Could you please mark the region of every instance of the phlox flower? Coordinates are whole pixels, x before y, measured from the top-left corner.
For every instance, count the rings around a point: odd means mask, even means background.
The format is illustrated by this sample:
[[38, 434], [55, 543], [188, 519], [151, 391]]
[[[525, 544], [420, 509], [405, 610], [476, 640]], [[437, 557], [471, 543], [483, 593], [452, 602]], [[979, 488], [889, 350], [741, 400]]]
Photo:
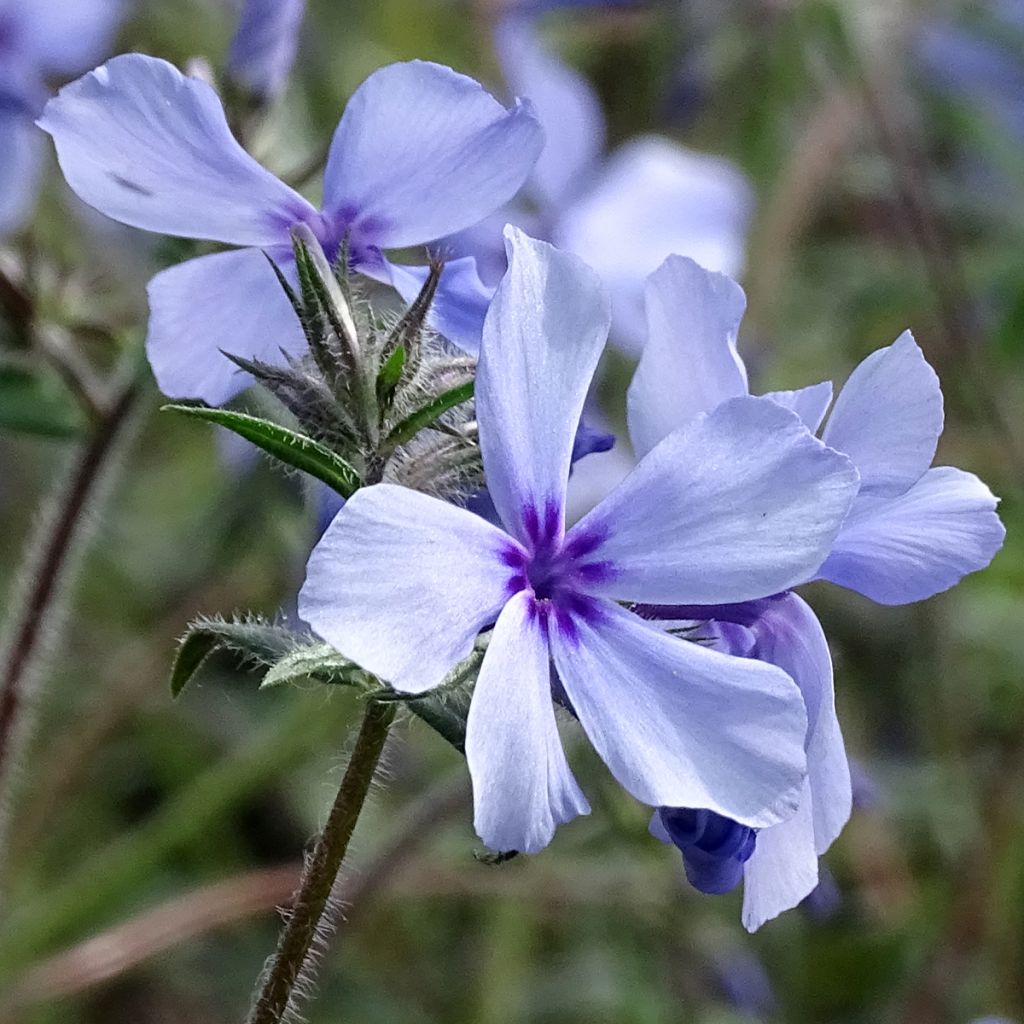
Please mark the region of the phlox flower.
[[231, 42], [226, 63], [226, 72], [230, 81], [261, 101], [270, 101], [283, 90], [295, 59], [300, 31], [305, 11], [305, 0], [245, 0], [237, 30]]
[[[944, 420], [939, 380], [908, 331], [892, 345], [872, 353], [853, 371], [833, 405], [831, 383], [825, 382], [793, 392], [775, 392], [769, 397], [799, 414], [811, 431], [818, 431], [831, 403], [833, 407], [821, 435], [824, 444], [849, 456], [861, 477], [857, 495], [826, 559], [805, 581], [826, 579], [887, 605], [919, 601], [955, 585], [964, 575], [987, 566], [1002, 544], [1005, 531], [995, 511], [997, 500], [976, 476], [951, 467], [931, 467]], [[744, 922], [750, 930], [800, 901], [817, 884], [817, 859], [837, 836], [851, 812], [850, 774], [835, 709], [831, 660], [825, 635], [811, 608], [794, 593], [779, 593], [764, 600], [714, 608], [647, 609], [646, 614], [671, 619], [714, 620], [721, 650], [770, 662], [784, 669], [799, 685], [808, 709], [808, 775], [797, 814], [782, 824], [760, 832], [751, 844], [727, 823], [715, 822], [705, 842], [690, 814], [667, 808], [658, 815], [652, 830], [683, 848], [692, 880], [710, 892], [730, 888], [744, 877]], [[747, 373], [735, 343], [746, 300], [740, 286], [723, 275], [705, 271], [691, 260], [673, 256], [649, 279], [647, 287], [648, 339], [628, 394], [629, 429], [638, 455], [643, 455], [673, 432], [748, 393]], [[718, 862], [717, 873], [708, 862], [709, 845]]]
[[90, 65], [109, 48], [125, 5], [119, 0], [0, 0], [0, 236], [16, 229], [23, 223], [34, 201], [42, 168], [43, 141], [33, 123], [47, 96], [46, 81], [53, 77], [65, 77]]
[[[382, 251], [423, 244], [479, 221], [518, 190], [542, 148], [542, 130], [526, 104], [506, 109], [471, 79], [440, 65], [417, 61], [387, 66], [371, 74], [350, 99], [332, 140], [324, 178], [324, 203], [319, 210], [257, 163], [231, 136], [219, 98], [211, 87], [158, 59], [132, 53], [117, 57], [63, 89], [47, 106], [38, 124], [53, 136], [62, 170], [73, 190], [86, 202], [111, 218], [146, 230], [244, 247], [193, 259], [157, 274], [149, 284], [150, 318], [146, 349], [158, 383], [165, 393], [221, 403], [249, 382], [220, 351], [271, 362], [305, 347], [303, 332], [264, 255], [268, 254], [288, 273], [292, 273], [290, 230], [306, 224], [332, 260], [347, 239], [352, 269], [392, 285], [410, 299], [426, 277], [426, 268], [394, 265]], [[454, 342], [474, 346], [486, 296], [470, 258], [448, 264], [433, 309], [435, 325]]]
[[509, 226], [506, 231], [509, 266], [486, 317], [476, 383], [476, 408], [486, 480], [501, 526], [429, 496], [383, 483], [359, 490], [336, 516], [309, 560], [299, 615], [340, 652], [404, 692], [431, 690], [471, 651], [480, 631], [492, 628], [468, 715], [466, 752], [474, 790], [476, 831], [489, 847], [535, 852], [547, 844], [557, 825], [589, 810], [559, 740], [551, 692], [551, 666], [586, 735], [617, 780], [642, 803], [704, 807], [758, 828], [791, 814], [803, 781], [806, 714], [796, 686], [775, 666], [722, 654], [656, 628], [617, 602], [738, 602], [777, 592], [815, 571], [831, 544], [857, 485], [850, 461], [813, 439], [798, 417], [770, 401], [742, 396], [666, 437], [605, 500], [566, 531], [565, 492], [576, 426], [609, 329], [610, 303], [598, 276], [579, 260]]
[[502, 19], [495, 33], [495, 45], [509, 88], [532, 102], [545, 131], [545, 146], [524, 191], [529, 206], [520, 199], [454, 242], [455, 250], [477, 254], [483, 278], [496, 280], [504, 269], [500, 230], [507, 220], [578, 255], [601, 275], [613, 298], [613, 341], [630, 351], [638, 351], [643, 339], [643, 290], [645, 278], [671, 253], [685, 253], [710, 268], [736, 275], [742, 270], [746, 233], [753, 207], [752, 190], [741, 172], [726, 159], [692, 151], [660, 135], [646, 134], [630, 140], [607, 156], [604, 151], [606, 129], [599, 99], [585, 78], [546, 51], [537, 37], [533, 19], [517, 12]]

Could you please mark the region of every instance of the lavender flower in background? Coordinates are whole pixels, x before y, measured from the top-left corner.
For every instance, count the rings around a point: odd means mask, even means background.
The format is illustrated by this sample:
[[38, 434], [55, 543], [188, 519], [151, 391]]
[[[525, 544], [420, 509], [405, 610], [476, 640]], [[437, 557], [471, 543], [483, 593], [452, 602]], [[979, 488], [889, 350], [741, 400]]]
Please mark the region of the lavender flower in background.
[[261, 104], [273, 101], [283, 90], [296, 56], [299, 36], [305, 11], [305, 0], [246, 0], [242, 9], [239, 25], [230, 45], [225, 71], [229, 82]]
[[[889, 347], [872, 353], [854, 370], [834, 404], [821, 438], [827, 445], [848, 455], [860, 473], [859, 492], [828, 556], [811, 578], [828, 579], [886, 605], [913, 602], [946, 590], [967, 574], [987, 566], [1002, 544], [1005, 532], [995, 512], [996, 499], [976, 476], [948, 467], [930, 468], [944, 420], [939, 382], [908, 331]], [[798, 813], [787, 822], [758, 834], [755, 844], [732, 847], [733, 833], [722, 843], [715, 892], [738, 876], [737, 858], [744, 864], [744, 924], [751, 930], [803, 899], [817, 883], [817, 858], [837, 836], [851, 811], [850, 774], [835, 712], [831, 661], [825, 636], [810, 607], [793, 593], [782, 593], [763, 601], [715, 608], [650, 609], [647, 614], [683, 620], [713, 620], [721, 648], [733, 654], [765, 660], [784, 669], [799, 685], [808, 709], [808, 776]], [[648, 339], [629, 392], [629, 431], [641, 456], [665, 436], [748, 391], [746, 370], [735, 346], [746, 299], [739, 285], [682, 257], [672, 257], [649, 279], [647, 293]], [[819, 430], [832, 396], [828, 382], [791, 392], [775, 392], [767, 397], [799, 414], [811, 431]], [[686, 851], [694, 843], [688, 832], [672, 835], [676, 809], [663, 809], [653, 831]], [[691, 854], [686, 870], [699, 883], [709, 872]]]
[[1018, 0], [1006, 0], [1006, 2], [986, 4], [977, 11], [985, 16], [971, 24], [959, 24], [949, 21], [929, 20], [920, 28], [914, 48], [918, 62], [931, 82], [940, 89], [988, 115], [1002, 130], [1024, 140], [1024, 5]]
[[0, 0], [0, 236], [18, 229], [29, 214], [37, 191], [42, 170], [43, 149], [41, 136], [33, 123], [47, 97], [46, 81], [52, 77], [65, 77], [95, 62], [110, 47], [125, 5], [119, 0]]
[[589, 810], [557, 737], [548, 660], [587, 735], [618, 781], [642, 803], [705, 807], [754, 827], [780, 821], [792, 812], [803, 780], [806, 718], [798, 690], [780, 669], [749, 659], [731, 657], [656, 629], [616, 601], [745, 600], [779, 590], [812, 572], [827, 552], [857, 484], [850, 462], [814, 440], [795, 415], [766, 400], [741, 397], [666, 438], [607, 499], [566, 533], [563, 504], [575, 430], [611, 322], [607, 297], [597, 276], [579, 260], [510, 228], [506, 232], [510, 267], [487, 314], [476, 385], [477, 415], [486, 480], [504, 530], [456, 506], [401, 488], [382, 484], [359, 490], [335, 518], [311, 557], [300, 599], [300, 615], [341, 653], [406, 693], [430, 690], [472, 650], [479, 631], [493, 627], [470, 707], [465, 748], [474, 785], [476, 830], [488, 847], [536, 852], [548, 843], [557, 825]]
[[[477, 222], [519, 190], [542, 148], [542, 131], [526, 104], [505, 109], [473, 80], [439, 65], [419, 61], [391, 65], [374, 72], [353, 95], [335, 132], [325, 172], [323, 209], [319, 210], [252, 159], [231, 136], [218, 95], [204, 82], [188, 78], [163, 60], [133, 54], [117, 57], [70, 85], [48, 103], [39, 124], [53, 136], [64, 175], [79, 197], [111, 218], [149, 231], [221, 242], [245, 248], [196, 258], [157, 274], [149, 284], [150, 316], [147, 350], [159, 386], [168, 395], [194, 397], [219, 405], [249, 382], [220, 351], [271, 362], [304, 349], [304, 335], [264, 253], [293, 275], [289, 231], [306, 224], [333, 260], [346, 242], [352, 268], [391, 285], [411, 301], [426, 278], [427, 268], [392, 264], [382, 250], [420, 245]], [[453, 342], [474, 350], [488, 294], [480, 283], [471, 257], [448, 264], [432, 309], [435, 326]]]
[[650, 134], [630, 141], [605, 158], [605, 126], [599, 100], [586, 79], [545, 51], [537, 38], [532, 19], [514, 14], [500, 21], [494, 41], [511, 90], [531, 100], [545, 129], [546, 144], [526, 188], [533, 207], [517, 203], [452, 242], [456, 250], [477, 254], [483, 279], [493, 284], [504, 270], [499, 230], [507, 220], [578, 255], [601, 275], [612, 296], [614, 320], [613, 339], [629, 350], [638, 351], [643, 339], [643, 282], [670, 253], [686, 253], [711, 268], [737, 275], [743, 266], [745, 236], [754, 204], [750, 187], [736, 167], [724, 159], [693, 152], [665, 138]]

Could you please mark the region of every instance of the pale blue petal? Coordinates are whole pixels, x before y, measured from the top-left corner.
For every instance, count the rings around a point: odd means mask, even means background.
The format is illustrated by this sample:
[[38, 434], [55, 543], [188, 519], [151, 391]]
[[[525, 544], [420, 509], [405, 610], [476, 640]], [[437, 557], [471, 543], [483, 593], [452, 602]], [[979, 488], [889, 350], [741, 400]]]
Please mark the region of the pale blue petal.
[[825, 443], [849, 455], [861, 474], [862, 490], [866, 493], [888, 496], [898, 495], [915, 483], [931, 465], [943, 424], [943, 404], [939, 380], [908, 330], [893, 345], [876, 351], [863, 360], [850, 376], [837, 398], [823, 435]]
[[15, 0], [11, 6], [16, 7], [18, 45], [31, 59], [36, 68], [44, 73], [67, 74], [81, 71], [100, 60], [111, 50], [117, 28], [125, 12], [126, 4], [121, 0]]
[[245, 0], [238, 26], [230, 46], [225, 70], [231, 80], [253, 95], [262, 99], [272, 99], [283, 90], [295, 59], [300, 31], [305, 11], [305, 0]]
[[646, 136], [621, 146], [606, 162], [591, 188], [567, 209], [553, 229], [552, 242], [578, 254], [604, 278], [613, 296], [615, 341], [636, 352], [643, 340], [642, 294], [645, 280], [671, 253], [690, 257], [710, 270], [737, 276], [743, 267], [745, 239], [753, 207], [752, 190], [741, 172], [727, 160], [690, 151], [659, 136]]
[[921, 600], [952, 587], [965, 575], [986, 567], [1002, 545], [1006, 532], [995, 511], [997, 500], [978, 477], [950, 467], [931, 468], [910, 490], [895, 498], [858, 497], [829, 557], [819, 572], [820, 577], [857, 591], [881, 604], [902, 604]]
[[497, 290], [486, 319], [476, 382], [476, 406], [486, 481], [496, 508], [509, 531], [524, 540], [529, 539], [523, 518], [529, 511], [558, 518], [558, 530], [564, 520], [565, 493], [576, 430], [588, 389], [606, 339], [609, 322], [608, 300], [598, 277], [577, 258], [531, 238], [511, 226], [505, 229], [510, 268]]
[[3, 101], [0, 97], [0, 237], [19, 228], [29, 215], [36, 196], [42, 174], [43, 136], [29, 118], [17, 110], [9, 111], [2, 108]]
[[781, 670], [751, 659], [735, 658], [663, 632], [611, 602], [596, 600], [566, 628], [558, 619], [548, 629], [557, 672], [587, 736], [620, 784], [639, 801], [654, 806], [706, 808], [753, 827], [767, 827], [784, 819], [794, 812], [803, 781], [805, 761], [803, 745], [807, 719], [797, 686]]
[[740, 286], [724, 275], [708, 271], [687, 257], [670, 256], [646, 281], [645, 292], [647, 339], [628, 393], [628, 417], [631, 440], [638, 456], [644, 456], [666, 436], [702, 413], [711, 411], [727, 399], [748, 394], [747, 372], [735, 346], [747, 300]]
[[467, 725], [466, 754], [473, 785], [475, 830], [483, 842], [493, 850], [535, 853], [547, 846], [557, 826], [591, 810], [568, 765], [557, 729], [551, 694], [547, 638], [532, 593], [523, 590], [510, 600], [497, 620], [473, 694]]
[[[429, 324], [452, 343], [464, 351], [474, 355], [479, 352], [484, 319], [495, 290], [483, 284], [478, 274], [475, 258], [468, 256], [448, 261], [445, 265], [428, 318]], [[429, 267], [398, 264], [383, 259], [379, 265], [359, 265], [357, 269], [379, 280], [387, 280], [408, 304], [417, 297], [429, 273]]]
[[599, 100], [593, 89], [583, 76], [548, 53], [540, 43], [531, 18], [513, 15], [502, 19], [495, 33], [496, 50], [507, 82], [514, 93], [529, 100], [543, 128], [546, 142], [529, 184], [541, 204], [556, 212], [582, 185], [604, 146], [604, 119]]
[[783, 912], [794, 907], [812, 891], [818, 882], [818, 856], [815, 849], [810, 784], [805, 781], [796, 814], [788, 820], [759, 832], [753, 854], [744, 866], [744, 885], [742, 921], [747, 930], [752, 932]]
[[705, 604], [741, 601], [773, 594], [810, 580], [827, 555], [857, 489], [857, 475], [848, 459], [817, 442], [795, 415], [765, 398], [742, 397], [727, 401], [708, 414], [702, 414], [662, 441], [612, 494], [573, 528], [566, 541], [594, 539], [591, 561], [602, 566], [583, 584], [593, 592], [610, 598], [664, 604]]
[[289, 244], [289, 225], [316, 216], [310, 204], [251, 158], [231, 135], [219, 98], [209, 84], [183, 75], [166, 61], [131, 53], [112, 60], [62, 89], [46, 106], [38, 125], [53, 136], [61, 168], [71, 188], [88, 204], [117, 221], [154, 232], [247, 245]]
[[221, 353], [225, 352], [274, 363], [282, 362], [281, 349], [297, 356], [305, 350], [306, 342], [300, 323], [263, 252], [253, 248], [198, 257], [155, 274], [148, 286], [150, 317], [146, 346], [148, 357], [160, 390], [170, 397], [199, 398], [212, 405], [220, 405], [251, 384], [251, 379]]
[[852, 803], [850, 771], [835, 706], [832, 662], [827, 640], [819, 621], [810, 606], [793, 592], [761, 603], [763, 610], [751, 628], [756, 638], [755, 656], [779, 667], [791, 677], [800, 688], [808, 713], [807, 751], [813, 837], [812, 846], [817, 854], [825, 853], [849, 819]]
[[469, 511], [405, 488], [380, 484], [357, 491], [333, 520], [309, 558], [305, 582], [299, 594], [299, 615], [321, 636], [345, 656], [402, 690], [418, 693], [438, 685], [454, 665], [470, 653], [478, 631], [495, 620], [512, 591], [508, 588], [513, 573], [502, 559], [512, 542], [504, 533]]
[[354, 240], [386, 248], [423, 244], [471, 226], [509, 200], [524, 183], [543, 147], [543, 133], [528, 104], [517, 103], [509, 111], [472, 79], [437, 64], [415, 61], [383, 67], [369, 76], [350, 99], [332, 142], [324, 181], [325, 210], [341, 225], [350, 227]]
[[797, 414], [812, 433], [816, 433], [822, 422], [832, 398], [833, 387], [829, 380], [800, 389], [768, 392], [763, 396], [772, 400]]

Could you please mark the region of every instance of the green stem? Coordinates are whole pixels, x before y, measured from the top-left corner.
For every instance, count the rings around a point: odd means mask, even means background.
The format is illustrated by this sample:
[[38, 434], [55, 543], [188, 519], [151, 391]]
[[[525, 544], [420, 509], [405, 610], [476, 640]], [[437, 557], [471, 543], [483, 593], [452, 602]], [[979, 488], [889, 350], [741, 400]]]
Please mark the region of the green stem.
[[247, 1019], [247, 1024], [279, 1024], [287, 1011], [296, 983], [309, 969], [310, 954], [358, 818], [367, 797], [395, 712], [395, 705], [371, 702], [368, 706], [346, 771], [326, 824], [307, 864], [286, 925], [283, 930], [257, 1000]]

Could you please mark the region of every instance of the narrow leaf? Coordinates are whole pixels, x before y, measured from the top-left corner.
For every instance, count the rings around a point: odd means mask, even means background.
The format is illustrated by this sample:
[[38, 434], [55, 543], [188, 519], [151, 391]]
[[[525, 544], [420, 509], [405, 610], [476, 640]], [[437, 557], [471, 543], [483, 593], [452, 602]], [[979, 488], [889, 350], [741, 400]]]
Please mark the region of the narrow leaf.
[[312, 679], [320, 682], [338, 685], [346, 685], [367, 688], [368, 679], [365, 673], [326, 643], [305, 644], [291, 651], [269, 669], [260, 685], [260, 689]]
[[474, 392], [474, 382], [470, 380], [441, 394], [413, 413], [394, 428], [386, 441], [393, 448], [408, 441], [423, 429], [429, 426], [448, 410], [471, 399]]
[[383, 411], [392, 397], [401, 378], [406, 362], [406, 349], [400, 346], [395, 349], [386, 360], [378, 373], [376, 386], [379, 405]]
[[163, 410], [179, 412], [192, 417], [223, 426], [245, 438], [282, 462], [306, 472], [325, 483], [346, 498], [351, 497], [361, 484], [358, 474], [346, 460], [320, 443], [302, 434], [259, 417], [224, 409], [173, 404], [164, 406]]

